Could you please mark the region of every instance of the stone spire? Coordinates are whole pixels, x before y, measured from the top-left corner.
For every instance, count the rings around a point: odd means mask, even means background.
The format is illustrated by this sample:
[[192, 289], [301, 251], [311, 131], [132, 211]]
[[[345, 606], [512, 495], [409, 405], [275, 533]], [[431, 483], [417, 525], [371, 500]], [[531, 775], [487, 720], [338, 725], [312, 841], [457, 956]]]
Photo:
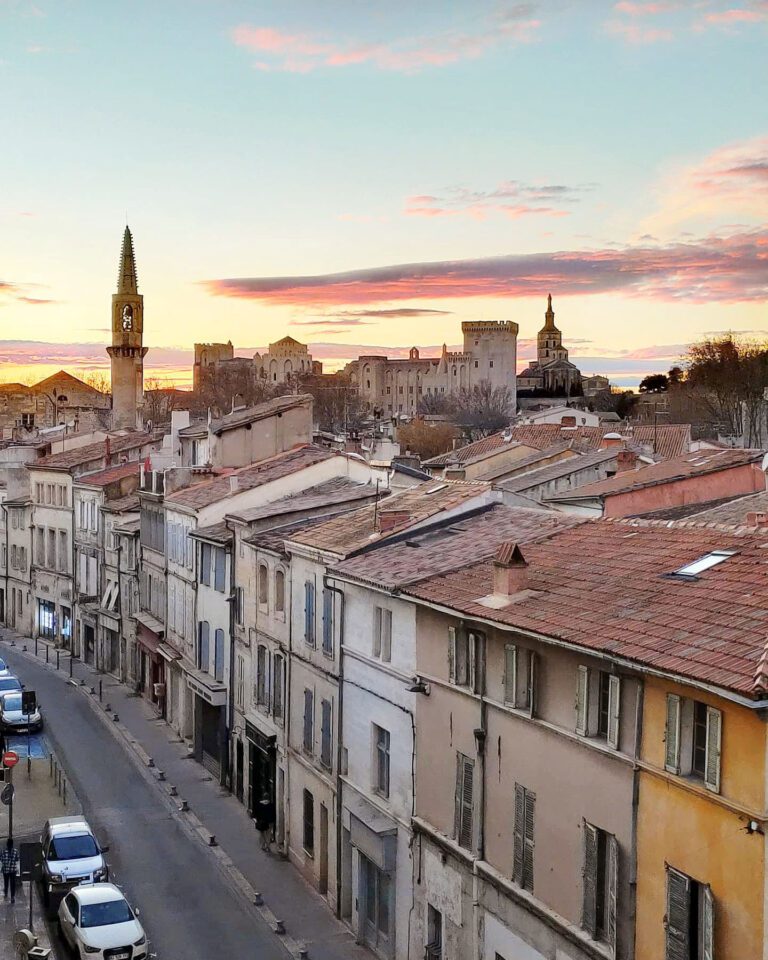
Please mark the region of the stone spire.
[[551, 294], [548, 294], [548, 301], [547, 310], [545, 314], [545, 329], [555, 329], [554, 320], [555, 315], [552, 306], [552, 298]]
[[126, 224], [121, 251], [117, 292], [120, 294], [138, 294], [136, 268], [132, 236], [129, 228]]

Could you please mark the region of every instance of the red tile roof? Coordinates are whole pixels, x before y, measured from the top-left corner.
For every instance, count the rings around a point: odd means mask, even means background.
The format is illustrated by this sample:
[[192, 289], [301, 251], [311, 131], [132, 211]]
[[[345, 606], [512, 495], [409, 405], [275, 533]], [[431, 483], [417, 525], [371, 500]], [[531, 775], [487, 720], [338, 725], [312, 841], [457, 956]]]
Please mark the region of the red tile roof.
[[[58, 453], [48, 455], [28, 464], [28, 468], [57, 469], [66, 470], [98, 459], [105, 456], [105, 440], [77, 447]], [[152, 444], [155, 438], [150, 434], [138, 431], [118, 436], [110, 437], [110, 454], [134, 452], [145, 446]]]
[[762, 461], [765, 454], [761, 450], [739, 449], [722, 449], [695, 452], [632, 470], [621, 471], [614, 476], [552, 495], [544, 500], [556, 501], [606, 497], [656, 485], [717, 472]]
[[139, 461], [133, 461], [92, 473], [79, 475], [74, 482], [77, 484], [86, 484], [92, 486], [106, 486], [114, 482], [125, 478], [134, 475], [138, 477], [140, 472], [140, 466]]
[[[475, 617], [616, 656], [661, 671], [759, 697], [762, 689], [754, 686], [768, 638], [768, 533], [637, 520], [587, 522], [558, 532], [543, 540], [522, 547], [528, 566], [528, 590], [498, 610], [478, 602], [493, 592], [492, 562], [486, 561], [403, 588], [403, 592], [470, 617]], [[690, 579], [673, 575], [677, 570], [714, 550], [736, 550], [736, 554]]]
[[[490, 492], [490, 484], [474, 482], [431, 480], [392, 496], [381, 502], [333, 518], [312, 528], [300, 532], [291, 538], [292, 542], [333, 553], [342, 557], [408, 529], [430, 518], [458, 507], [474, 499], [479, 499]], [[382, 532], [380, 528], [389, 515], [394, 522]]]
[[[195, 508], [205, 507], [224, 499], [277, 480], [340, 454], [312, 445], [302, 445], [259, 462], [242, 468], [229, 470], [213, 479], [193, 484], [166, 497], [165, 502], [171, 506], [175, 504]], [[237, 489], [233, 492], [231, 481], [233, 477], [237, 477]]]

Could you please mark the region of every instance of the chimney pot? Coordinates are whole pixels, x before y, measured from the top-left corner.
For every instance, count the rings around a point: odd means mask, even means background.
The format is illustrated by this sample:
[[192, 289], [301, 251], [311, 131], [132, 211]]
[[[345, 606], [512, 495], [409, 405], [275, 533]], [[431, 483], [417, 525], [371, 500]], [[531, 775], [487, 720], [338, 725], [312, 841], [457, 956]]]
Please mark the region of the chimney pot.
[[528, 585], [528, 565], [518, 545], [513, 542], [508, 542], [501, 545], [494, 556], [493, 567], [493, 593], [505, 596], [512, 596], [526, 589]]
[[768, 513], [764, 512], [749, 512], [746, 516], [746, 525], [751, 527], [768, 528]]
[[411, 515], [406, 511], [382, 511], [379, 515], [379, 529], [383, 534], [408, 521]]
[[617, 472], [621, 472], [635, 469], [638, 457], [635, 451], [627, 449], [623, 449], [618, 452], [617, 457]]

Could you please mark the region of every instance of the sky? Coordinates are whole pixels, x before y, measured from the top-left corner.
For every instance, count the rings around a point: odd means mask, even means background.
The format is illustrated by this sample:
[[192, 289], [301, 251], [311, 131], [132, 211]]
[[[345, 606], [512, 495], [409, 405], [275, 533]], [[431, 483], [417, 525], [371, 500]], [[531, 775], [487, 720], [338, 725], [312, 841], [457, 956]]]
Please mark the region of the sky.
[[604, 372], [621, 386], [674, 364], [692, 341], [732, 329], [755, 339], [768, 335], [768, 0], [540, 0], [528, 3], [499, 0], [151, 0], [0, 0], [0, 382], [32, 382], [62, 367], [79, 376], [108, 368], [105, 351], [124, 223], [132, 227], [145, 312], [146, 375], [180, 386], [190, 383], [193, 342], [230, 341], [245, 356], [288, 333], [305, 342], [330, 371], [371, 348], [397, 356], [413, 344], [429, 352], [461, 344], [462, 320], [512, 320], [519, 324], [519, 364], [530, 358], [551, 291], [558, 327], [583, 373]]

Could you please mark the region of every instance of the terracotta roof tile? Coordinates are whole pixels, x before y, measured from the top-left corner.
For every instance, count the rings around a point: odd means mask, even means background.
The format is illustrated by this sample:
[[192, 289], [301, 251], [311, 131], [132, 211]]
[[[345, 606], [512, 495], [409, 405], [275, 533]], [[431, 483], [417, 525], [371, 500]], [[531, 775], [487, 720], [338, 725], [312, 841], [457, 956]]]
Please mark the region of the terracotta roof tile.
[[[60, 453], [50, 454], [29, 464], [29, 468], [58, 469], [69, 469], [99, 458], [105, 455], [105, 441], [98, 442], [77, 447]], [[128, 434], [110, 437], [110, 449], [111, 455], [129, 451], [136, 451], [153, 442], [153, 436], [145, 432], [135, 432]]]
[[[754, 685], [768, 637], [768, 534], [640, 521], [591, 521], [560, 530], [525, 547], [530, 595], [501, 609], [492, 609], [478, 602], [492, 590], [492, 563], [486, 560], [402, 588], [405, 593], [464, 614], [565, 641], [586, 649], [608, 652], [662, 670], [748, 694], [763, 695]], [[676, 576], [675, 571], [716, 549], [734, 549], [737, 553], [693, 578]]]
[[132, 476], [139, 476], [140, 468], [139, 461], [135, 461], [87, 474], [82, 474], [74, 480], [76, 484], [86, 484], [92, 486], [106, 486], [116, 481]]

